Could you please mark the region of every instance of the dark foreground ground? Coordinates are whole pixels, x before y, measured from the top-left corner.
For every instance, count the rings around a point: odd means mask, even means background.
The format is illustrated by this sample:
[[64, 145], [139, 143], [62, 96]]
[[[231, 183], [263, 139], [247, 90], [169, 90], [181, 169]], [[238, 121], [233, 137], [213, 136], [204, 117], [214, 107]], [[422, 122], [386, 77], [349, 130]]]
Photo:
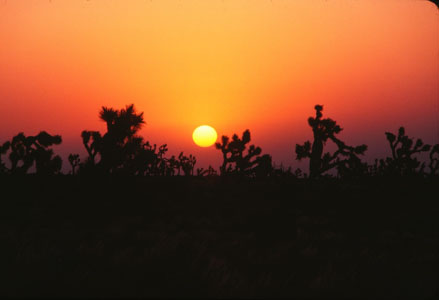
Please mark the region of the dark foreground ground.
[[370, 298], [391, 296], [421, 298], [439, 296], [439, 181], [398, 180], [391, 182], [379, 180], [356, 182], [310, 182], [291, 179], [253, 180], [210, 178], [74, 178], [67, 176], [40, 178], [30, 176], [20, 178], [0, 177], [0, 296], [75, 297], [249, 297], [361, 297]]

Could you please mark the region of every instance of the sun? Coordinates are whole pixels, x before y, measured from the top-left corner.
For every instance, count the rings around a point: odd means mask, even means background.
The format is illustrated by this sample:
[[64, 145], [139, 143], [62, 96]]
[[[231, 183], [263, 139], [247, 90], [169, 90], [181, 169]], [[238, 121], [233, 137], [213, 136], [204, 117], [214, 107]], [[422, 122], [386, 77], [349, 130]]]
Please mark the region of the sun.
[[208, 147], [212, 145], [216, 142], [217, 138], [217, 133], [213, 127], [207, 125], [203, 125], [198, 127], [194, 130], [192, 136], [195, 143], [195, 144], [201, 147]]

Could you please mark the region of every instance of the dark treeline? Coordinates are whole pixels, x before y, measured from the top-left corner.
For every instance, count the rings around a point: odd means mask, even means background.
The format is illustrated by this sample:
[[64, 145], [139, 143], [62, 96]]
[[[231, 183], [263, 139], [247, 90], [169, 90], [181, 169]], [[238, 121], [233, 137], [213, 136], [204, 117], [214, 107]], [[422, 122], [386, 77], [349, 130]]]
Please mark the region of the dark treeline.
[[[250, 143], [251, 135], [249, 130], [244, 131], [240, 138], [236, 133], [230, 138], [222, 135], [221, 141], [215, 144], [216, 149], [220, 151], [224, 162], [219, 166], [220, 174], [211, 166], [207, 169], [195, 168], [196, 158], [192, 155], [186, 155], [182, 152], [177, 156], [167, 157], [167, 144], [158, 146], [147, 141], [137, 133], [145, 123], [143, 113], [138, 113], [132, 104], [122, 109], [118, 110], [112, 108], [102, 107], [98, 117], [107, 124], [107, 131], [103, 134], [97, 131], [85, 130], [81, 133], [82, 141], [88, 156], [82, 160], [78, 154], [71, 154], [67, 157], [71, 167], [70, 175], [103, 175], [108, 174], [146, 176], [214, 176], [219, 175], [223, 176], [234, 175], [250, 177], [285, 176], [318, 178], [323, 177], [354, 178], [370, 176], [415, 176], [426, 177], [439, 175], [439, 144], [433, 145], [426, 144], [420, 139], [409, 138], [406, 134], [404, 127], [400, 127], [398, 133], [384, 132], [389, 144], [391, 156], [384, 159], [378, 159], [371, 165], [361, 160], [367, 149], [367, 145], [349, 146], [336, 136], [343, 130], [335, 121], [329, 118], [323, 118], [323, 105], [315, 105], [316, 116], [307, 119], [313, 133], [313, 141], [307, 141], [301, 145], [296, 143], [295, 152], [297, 160], [309, 159], [309, 175], [298, 168], [293, 172], [291, 168], [276, 168], [273, 164], [271, 155], [262, 153], [262, 149]], [[61, 144], [62, 137], [42, 131], [35, 136], [25, 136], [22, 132], [0, 145], [0, 174], [27, 174], [34, 166], [36, 174], [45, 175], [61, 174], [62, 160], [59, 155], [55, 155], [52, 147]], [[324, 151], [327, 141], [334, 143], [337, 148], [333, 153]], [[422, 162], [415, 156], [423, 152], [429, 153], [428, 161]], [[10, 163], [8, 168], [3, 156], [7, 157]]]
[[[107, 124], [105, 133], [86, 129], [80, 134], [87, 154], [84, 159], [77, 154], [69, 155], [70, 175], [61, 175], [62, 160], [53, 150], [63, 139], [44, 131], [33, 137], [21, 133], [1, 145], [0, 180], [1, 199], [0, 204], [0, 298], [16, 297], [59, 298], [71, 297], [252, 298], [354, 298], [373, 299], [382, 297], [422, 299], [439, 295], [438, 285], [439, 207], [436, 200], [439, 163], [439, 146], [426, 145], [420, 140], [409, 138], [402, 126], [397, 133], [385, 132], [389, 147], [389, 157], [368, 164], [361, 159], [367, 150], [367, 145], [350, 145], [338, 138], [342, 128], [333, 119], [323, 117], [323, 106], [315, 106], [316, 115], [307, 119], [313, 133], [313, 140], [296, 145], [295, 158], [309, 160], [309, 175], [274, 166], [270, 155], [251, 143], [250, 130], [220, 139], [215, 151], [224, 158], [218, 172], [213, 168], [197, 169], [195, 156], [182, 153], [167, 157], [168, 145], [154, 145], [139, 136], [139, 130], [145, 123], [143, 116], [131, 105], [119, 110], [103, 107], [99, 116]], [[333, 152], [326, 148], [331, 142], [336, 146]], [[421, 162], [421, 152], [430, 157]], [[15, 176], [36, 171], [36, 175]]]

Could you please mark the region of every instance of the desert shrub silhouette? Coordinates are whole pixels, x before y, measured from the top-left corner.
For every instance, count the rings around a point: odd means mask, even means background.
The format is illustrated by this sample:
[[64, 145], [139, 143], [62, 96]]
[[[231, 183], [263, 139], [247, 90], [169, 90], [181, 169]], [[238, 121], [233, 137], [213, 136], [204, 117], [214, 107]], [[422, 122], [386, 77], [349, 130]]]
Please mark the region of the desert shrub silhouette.
[[[82, 162], [78, 154], [71, 154], [67, 157], [71, 167], [71, 174], [100, 175], [111, 174], [145, 176], [214, 176], [218, 174], [213, 167], [203, 168], [195, 168], [197, 160], [195, 156], [182, 152], [177, 156], [166, 157], [169, 145], [165, 144], [159, 146], [146, 141], [138, 133], [145, 123], [142, 112], [138, 113], [132, 103], [119, 110], [103, 106], [99, 113], [100, 119], [106, 123], [107, 131], [103, 134], [97, 131], [85, 130], [81, 132], [82, 142], [87, 153], [87, 157]], [[295, 151], [297, 160], [309, 158], [309, 178], [330, 176], [324, 173], [335, 168], [339, 178], [356, 178], [364, 176], [402, 176], [417, 175], [425, 177], [439, 175], [439, 143], [433, 146], [426, 144], [420, 139], [409, 138], [405, 133], [405, 127], [400, 127], [397, 134], [384, 132], [391, 149], [391, 157], [375, 160], [375, 164], [369, 165], [358, 157], [366, 152], [368, 145], [348, 146], [336, 136], [343, 130], [335, 121], [329, 118], [323, 118], [323, 105], [315, 105], [316, 116], [308, 118], [308, 123], [313, 132], [313, 142], [307, 141], [302, 144], [296, 144]], [[52, 146], [61, 144], [62, 138], [58, 135], [51, 135], [42, 130], [37, 136], [25, 136], [22, 132], [0, 145], [0, 174], [26, 174], [34, 167], [37, 174], [44, 175], [61, 174], [62, 158], [54, 154]], [[291, 168], [286, 169], [281, 165], [280, 169], [274, 166], [271, 155], [262, 153], [261, 148], [250, 144], [251, 138], [250, 130], [246, 129], [240, 138], [236, 133], [230, 138], [223, 135], [220, 143], [216, 143], [215, 147], [222, 152], [223, 162], [219, 169], [221, 175], [236, 175], [252, 177], [285, 177], [308, 178], [299, 168], [293, 172]], [[332, 153], [323, 151], [328, 139], [338, 148]], [[428, 161], [420, 161], [415, 155], [428, 152]], [[3, 157], [9, 157], [10, 167], [5, 162]]]
[[103, 135], [96, 131], [90, 131], [84, 130], [81, 135], [88, 157], [84, 163], [80, 165], [80, 172], [85, 174], [89, 173], [112, 174], [130, 175], [147, 176], [169, 176], [180, 175], [182, 170], [184, 175], [193, 175], [194, 167], [196, 163], [196, 159], [193, 155], [185, 156], [182, 151], [177, 159], [174, 155], [167, 159], [165, 155], [168, 151], [167, 143], [160, 146], [153, 145], [148, 141], [144, 141], [143, 137], [139, 136], [138, 132], [145, 123], [143, 117], [143, 113], [137, 113], [132, 103], [123, 109], [118, 110], [103, 106], [99, 114], [101, 120], [107, 123], [107, 132]]
[[[307, 120], [313, 131], [314, 140], [311, 147], [311, 142], [307, 141], [302, 145], [296, 144], [296, 159], [299, 160], [306, 158], [310, 158], [310, 177], [315, 178], [320, 176], [331, 169], [336, 168], [340, 176], [351, 176], [362, 175], [368, 172], [367, 164], [362, 162], [358, 156], [363, 154], [367, 149], [367, 145], [362, 145], [354, 147], [347, 145], [335, 136], [343, 130], [334, 120], [328, 118], [322, 119], [322, 115], [323, 105], [315, 105], [316, 114], [315, 118], [311, 117]], [[323, 154], [325, 142], [329, 139], [335, 143], [338, 148], [332, 155], [328, 152]]]
[[432, 148], [429, 155], [430, 161], [429, 166], [430, 170], [430, 174], [428, 175], [432, 176], [439, 175], [439, 144], [435, 144]]
[[[241, 139], [235, 134], [233, 134], [231, 142], [228, 136], [222, 136], [221, 143], [216, 143], [215, 145], [216, 149], [221, 150], [223, 157], [223, 162], [220, 168], [221, 175], [230, 174], [235, 174], [251, 176], [267, 176], [273, 171], [271, 155], [266, 154], [261, 156], [261, 148], [251, 144], [248, 149], [247, 146], [251, 139], [250, 131], [248, 129], [243, 132]], [[246, 149], [248, 153], [243, 153]]]
[[10, 143], [11, 142], [7, 141], [0, 145], [0, 174], [4, 174], [8, 172], [8, 170], [6, 166], [3, 162], [2, 159], [2, 155], [6, 154], [10, 147]]
[[139, 160], [151, 158], [143, 152], [148, 151], [144, 149], [143, 137], [136, 135], [145, 122], [143, 118], [143, 113], [137, 113], [133, 104], [131, 104], [122, 109], [118, 110], [104, 106], [99, 113], [100, 119], [106, 123], [107, 132], [102, 135], [97, 131], [92, 131], [84, 130], [81, 134], [83, 144], [88, 154], [88, 158], [81, 166], [81, 173], [97, 172], [107, 174], [121, 174], [132, 175], [141, 173], [144, 161]]
[[186, 156], [181, 152], [178, 157], [179, 160], [178, 167], [182, 167], [181, 168], [185, 176], [193, 175], [194, 167], [196, 163], [196, 158], [192, 155]]
[[[402, 176], [425, 175], [425, 162], [421, 163], [414, 155], [423, 152], [427, 152], [432, 148], [431, 145], [424, 144], [422, 140], [418, 138], [415, 143], [413, 138], [409, 138], [405, 133], [405, 127], [400, 127], [397, 135], [390, 132], [385, 132], [385, 134], [390, 146], [392, 156], [385, 159], [376, 160], [374, 169], [377, 175], [396, 176]], [[436, 151], [438, 146], [434, 146], [430, 154], [430, 171], [434, 174], [437, 168]]]
[[137, 135], [137, 133], [141, 128], [144, 123], [143, 116], [143, 112], [138, 114], [137, 114], [133, 104], [127, 105], [125, 109], [117, 110], [111, 108], [103, 107], [99, 114], [102, 121], [106, 122], [107, 128], [107, 132], [102, 136], [100, 148], [99, 152], [101, 157], [100, 163], [104, 171], [111, 173], [131, 173], [129, 167], [142, 146], [143, 138]]
[[80, 159], [79, 154], [71, 154], [68, 156], [68, 160], [72, 168], [71, 174], [74, 175], [76, 174], [76, 169], [79, 165], [80, 163]]
[[209, 177], [216, 176], [218, 175], [216, 170], [210, 165], [209, 166], [207, 169], [201, 168], [197, 168], [196, 173], [196, 175], [200, 177], [205, 176]]
[[35, 166], [36, 174], [43, 175], [51, 175], [60, 173], [62, 165], [62, 160], [60, 156], [54, 154], [53, 150], [49, 147], [61, 144], [62, 140], [61, 136], [57, 135], [51, 135], [44, 131], [42, 131], [35, 136], [25, 136], [24, 133], [20, 133], [13, 137], [11, 142], [8, 142], [3, 145], [1, 151], [4, 155], [9, 148], [10, 150], [9, 159], [11, 163], [11, 167], [8, 171], [2, 162], [1, 167], [2, 171], [14, 174], [26, 174], [32, 166]]

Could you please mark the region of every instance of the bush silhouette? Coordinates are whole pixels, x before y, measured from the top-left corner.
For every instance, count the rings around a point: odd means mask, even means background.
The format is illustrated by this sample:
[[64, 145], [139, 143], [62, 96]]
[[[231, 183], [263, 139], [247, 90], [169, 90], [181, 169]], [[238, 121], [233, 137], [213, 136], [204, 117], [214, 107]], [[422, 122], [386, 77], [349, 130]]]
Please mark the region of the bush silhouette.
[[196, 158], [193, 156], [192, 155], [186, 156], [181, 152], [178, 157], [179, 161], [178, 166], [181, 167], [182, 170], [185, 176], [193, 175], [193, 173], [194, 167], [196, 163]]
[[[413, 138], [409, 138], [405, 133], [405, 127], [400, 127], [397, 135], [390, 132], [385, 132], [385, 134], [390, 146], [392, 156], [385, 159], [381, 159], [380, 162], [376, 161], [375, 169], [378, 174], [395, 176], [422, 175], [425, 171], [425, 163], [421, 163], [414, 155], [423, 152], [427, 152], [431, 149], [431, 145], [424, 144], [422, 140], [418, 138], [415, 143]], [[432, 172], [435, 172], [436, 163], [435, 158], [436, 149], [432, 149], [430, 155], [431, 161], [430, 166]]]
[[2, 144], [4, 145], [0, 145], [0, 174], [3, 174], [8, 172], [8, 170], [2, 160], [2, 155], [6, 154], [10, 147], [10, 143], [11, 142], [7, 141]]
[[107, 131], [102, 137], [100, 147], [100, 154], [101, 158], [100, 163], [102, 167], [106, 172], [115, 173], [120, 169], [123, 169], [125, 165], [130, 164], [130, 162], [141, 148], [143, 140], [143, 138], [136, 135], [144, 123], [143, 116], [143, 112], [138, 114], [137, 114], [133, 104], [127, 105], [125, 109], [115, 110], [112, 108], [103, 107], [99, 114], [101, 120], [107, 123]]
[[81, 134], [81, 136], [83, 143], [84, 147], [85, 147], [88, 154], [87, 162], [92, 165], [96, 164], [95, 163], [96, 155], [100, 152], [102, 145], [102, 138], [100, 133], [96, 131], [88, 131], [84, 130]]
[[79, 154], [70, 154], [68, 157], [69, 162], [72, 168], [71, 174], [74, 175], [76, 174], [76, 168], [79, 166], [80, 162]]
[[11, 164], [10, 173], [15, 174], [26, 174], [31, 167], [35, 165], [36, 173], [42, 175], [50, 175], [60, 173], [62, 165], [62, 160], [60, 156], [54, 154], [50, 146], [61, 144], [62, 140], [61, 136], [57, 135], [53, 136], [42, 130], [38, 135], [26, 137], [22, 132], [13, 137], [13, 138], [9, 145], [11, 150], [9, 157]]
[[200, 177], [205, 176], [211, 177], [212, 176], [216, 176], [218, 175], [216, 170], [210, 165], [209, 165], [208, 169], [201, 168], [197, 168], [196, 174]]
[[432, 148], [429, 155], [430, 161], [429, 165], [430, 171], [430, 176], [439, 175], [439, 144], [435, 144]]
[[147, 176], [168, 176], [181, 175], [181, 170], [185, 176], [193, 175], [196, 159], [193, 155], [185, 156], [182, 151], [178, 157], [172, 156], [170, 158], [164, 157], [168, 150], [167, 143], [160, 146], [150, 144], [137, 134], [145, 122], [143, 118], [143, 113], [137, 113], [132, 104], [121, 110], [116, 110], [112, 108], [102, 107], [99, 115], [101, 120], [107, 123], [107, 132], [103, 135], [96, 131], [90, 131], [84, 130], [81, 135], [83, 142], [88, 154], [88, 157], [85, 163], [81, 165], [81, 172], [87, 173], [116, 174]]
[[[253, 145], [250, 145], [247, 150], [247, 146], [251, 139], [250, 131], [248, 129], [242, 133], [242, 138], [239, 138], [238, 135], [234, 134], [231, 141], [227, 136], [222, 136], [221, 143], [215, 143], [216, 149], [221, 150], [223, 157], [223, 164], [219, 167], [222, 175], [234, 173], [234, 174], [247, 175], [268, 176], [272, 171], [272, 163], [271, 156], [266, 154], [267, 155], [260, 156], [261, 152], [261, 148]], [[243, 153], [246, 149], [248, 153]]]
[[[296, 159], [299, 160], [306, 158], [310, 158], [310, 177], [315, 178], [320, 176], [327, 171], [333, 168], [337, 168], [339, 176], [360, 175], [367, 172], [367, 164], [361, 162], [358, 155], [363, 155], [367, 149], [367, 145], [362, 145], [354, 147], [348, 146], [342, 141], [335, 136], [343, 130], [334, 120], [328, 118], [322, 119], [322, 115], [323, 105], [315, 105], [316, 114], [315, 118], [311, 117], [307, 121], [313, 131], [314, 140], [311, 147], [311, 142], [307, 141], [302, 145], [296, 144]], [[325, 142], [329, 139], [339, 147], [332, 155], [328, 152], [323, 154]]]
[[[99, 113], [100, 119], [106, 123], [106, 131], [103, 135], [97, 131], [84, 130], [81, 134], [82, 142], [87, 153], [87, 157], [82, 162], [78, 154], [70, 154], [68, 158], [72, 175], [83, 174], [99, 175], [110, 174], [146, 176], [217, 176], [216, 170], [210, 166], [206, 169], [195, 167], [197, 160], [195, 156], [182, 153], [167, 158], [168, 144], [159, 145], [151, 144], [138, 134], [144, 123], [143, 112], [138, 113], [132, 103], [119, 110], [103, 106]], [[391, 156], [384, 159], [375, 160], [375, 164], [369, 166], [360, 159], [359, 155], [363, 155], [367, 149], [367, 145], [349, 146], [336, 136], [343, 130], [335, 121], [329, 118], [323, 118], [323, 105], [315, 105], [316, 116], [308, 118], [308, 123], [313, 132], [313, 142], [306, 141], [302, 144], [296, 144], [295, 151], [297, 160], [309, 158], [309, 177], [314, 178], [323, 176], [325, 172], [335, 169], [340, 178], [356, 178], [364, 176], [406, 176], [410, 175], [439, 176], [439, 144], [432, 146], [419, 139], [414, 140], [406, 135], [404, 127], [400, 127], [397, 134], [385, 132], [386, 138], [390, 146]], [[61, 173], [62, 161], [61, 157], [53, 153], [52, 146], [61, 144], [62, 138], [58, 135], [51, 135], [44, 130], [34, 136], [25, 136], [22, 132], [0, 145], [0, 174], [27, 174], [34, 166], [36, 174], [49, 175]], [[235, 133], [231, 138], [223, 135], [220, 142], [215, 144], [216, 149], [221, 151], [223, 159], [219, 175], [236, 175], [252, 177], [262, 177], [266, 176], [308, 178], [299, 168], [293, 172], [291, 168], [275, 168], [270, 154], [261, 154], [261, 148], [250, 144], [251, 138], [250, 130], [246, 129], [240, 137]], [[336, 150], [332, 153], [323, 151], [328, 140], [335, 144]], [[428, 152], [428, 161], [421, 162], [415, 155]], [[9, 157], [10, 167], [4, 161], [3, 157]]]

